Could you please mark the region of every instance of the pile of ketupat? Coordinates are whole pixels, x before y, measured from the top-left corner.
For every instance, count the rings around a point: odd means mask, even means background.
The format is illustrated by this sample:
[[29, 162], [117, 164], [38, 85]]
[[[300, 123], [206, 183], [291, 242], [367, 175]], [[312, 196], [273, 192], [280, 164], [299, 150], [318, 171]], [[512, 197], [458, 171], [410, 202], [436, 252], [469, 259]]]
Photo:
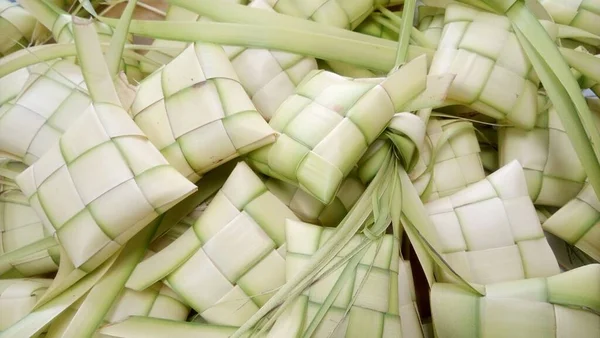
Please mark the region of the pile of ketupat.
[[600, 21], [600, 0], [425, 0], [417, 5], [415, 0], [255, 0], [250, 2], [209, 0], [126, 1], [64, 0], [0, 0], [0, 337], [324, 337], [460, 337], [595, 338], [600, 336]]

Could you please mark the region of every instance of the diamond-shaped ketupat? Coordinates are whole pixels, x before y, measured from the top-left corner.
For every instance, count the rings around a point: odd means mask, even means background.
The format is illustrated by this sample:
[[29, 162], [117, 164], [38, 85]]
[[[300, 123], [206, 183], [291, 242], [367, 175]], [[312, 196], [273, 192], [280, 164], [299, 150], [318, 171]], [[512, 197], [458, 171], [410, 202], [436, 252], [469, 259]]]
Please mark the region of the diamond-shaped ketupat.
[[[534, 207], [529, 197], [522, 168], [517, 161], [513, 161], [482, 180], [452, 195], [425, 204], [438, 235], [440, 245], [439, 252], [453, 270], [468, 282], [481, 284], [549, 276], [559, 273], [558, 263], [544, 235]], [[438, 277], [442, 280], [452, 279], [444, 273]]]
[[541, 337], [556, 338], [571, 337], [592, 338], [600, 336], [600, 318], [597, 313], [600, 309], [600, 264], [590, 264], [550, 277], [497, 283], [486, 286], [485, 297], [469, 292], [457, 284], [434, 283], [431, 292], [431, 305], [436, 337], [444, 338], [455, 337]]
[[[281, 103], [291, 94], [307, 73], [318, 68], [316, 60], [312, 57], [278, 51], [256, 48], [249, 48], [238, 46], [222, 46], [232, 64], [241, 84], [258, 110], [268, 122]], [[180, 41], [164, 40], [155, 40], [152, 45], [160, 48], [148, 51], [146, 57], [161, 64], [166, 64], [175, 57], [184, 49], [186, 44]], [[201, 17], [197, 14], [171, 4], [169, 8], [165, 20], [170, 21], [208, 21], [207, 17]], [[254, 0], [249, 3], [248, 7], [274, 12], [272, 5], [269, 0]], [[153, 70], [157, 66], [142, 61], [141, 66], [146, 70]]]
[[107, 104], [95, 104], [90, 106], [50, 150], [34, 164], [17, 177], [17, 182], [38, 214], [48, 227], [54, 228], [59, 242], [75, 266], [85, 271], [91, 271], [118, 250], [121, 246], [155, 218], [194, 191], [196, 187], [174, 169], [148, 140], [122, 108]]
[[308, 75], [297, 88], [295, 94], [289, 97], [279, 108], [270, 123], [273, 128], [281, 133], [276, 142], [255, 151], [249, 155], [250, 163], [263, 173], [298, 186], [325, 204], [329, 204], [337, 192], [343, 180], [351, 171], [370, 144], [374, 142], [398, 110], [424, 90], [426, 85], [426, 58], [422, 56], [413, 60], [386, 78], [372, 79], [349, 79], [330, 72], [316, 71]]
[[456, 75], [448, 93], [448, 100], [466, 105], [498, 120], [506, 120], [520, 128], [531, 129], [535, 124], [537, 113], [537, 89], [539, 81], [530, 63], [511, 28], [508, 18], [459, 4], [450, 4], [446, 9], [443, 33], [430, 68], [430, 75], [451, 73]]
[[276, 133], [256, 110], [252, 102], [241, 85], [235, 72], [222, 47], [210, 44], [196, 43], [189, 46], [178, 56], [168, 64], [151, 75], [141, 83], [131, 109], [132, 116], [137, 124], [171, 164], [190, 180], [197, 181], [203, 174], [227, 161], [273, 142], [276, 137]]
[[213, 324], [240, 326], [258, 310], [285, 281], [285, 262], [283, 255], [285, 248], [285, 219], [298, 219], [290, 209], [272, 193], [246, 163], [239, 162], [221, 189], [192, 227], [170, 244], [138, 265], [127, 284], [131, 289], [142, 290], [149, 284], [164, 278], [170, 287], [207, 321]]
[[161, 214], [195, 191], [197, 187], [173, 168], [135, 124], [122, 106], [100, 47], [95, 29], [82, 19], [76, 19], [75, 30], [79, 54], [78, 58], [92, 102], [40, 159], [20, 174], [15, 180], [47, 228], [56, 230], [55, 237], [74, 267], [82, 272], [90, 272], [111, 257], [129, 240]]
[[[394, 337], [403, 331], [400, 312], [398, 291], [405, 288], [399, 289], [399, 240], [391, 235], [385, 235], [370, 243], [349, 260], [324, 276], [313, 284], [298, 297], [285, 313], [279, 317], [270, 334], [274, 337], [290, 337], [305, 334], [309, 326], [315, 327], [310, 337]], [[286, 224], [287, 251], [286, 256], [286, 277], [288, 281], [306, 265], [320, 248], [330, 239], [336, 230], [297, 221], [289, 220]], [[351, 240], [324, 269], [326, 271], [341, 262], [367, 239], [365, 235], [354, 235]], [[319, 323], [312, 323], [321, 307], [327, 309], [325, 315]], [[328, 308], [329, 297], [337, 293], [333, 302]], [[412, 300], [403, 298], [403, 305], [411, 305]], [[403, 308], [403, 313], [410, 313], [409, 308]], [[407, 283], [407, 278], [403, 277], [401, 283]], [[359, 259], [358, 264], [353, 263], [355, 258]], [[412, 311], [416, 317], [416, 310], [413, 306]]]

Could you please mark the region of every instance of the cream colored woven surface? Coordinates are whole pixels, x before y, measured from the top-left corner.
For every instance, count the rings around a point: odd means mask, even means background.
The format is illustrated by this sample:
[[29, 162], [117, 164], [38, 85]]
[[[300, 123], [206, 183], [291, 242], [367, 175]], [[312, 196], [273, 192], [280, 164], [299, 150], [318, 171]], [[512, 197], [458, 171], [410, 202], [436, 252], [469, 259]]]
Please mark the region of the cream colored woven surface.
[[600, 203], [591, 185], [586, 184], [580, 193], [543, 223], [543, 229], [557, 236], [566, 242], [577, 247], [599, 263], [600, 261]]
[[[292, 95], [295, 88], [309, 71], [317, 69], [317, 64], [314, 58], [279, 51], [231, 46], [223, 46], [224, 50], [231, 61], [240, 82], [250, 97], [256, 108], [267, 121], [272, 117], [279, 106], [288, 96]], [[174, 41], [156, 40], [152, 44], [157, 47], [168, 47], [163, 51], [150, 51], [145, 55], [161, 64], [166, 64], [185, 48], [185, 43]], [[200, 21], [199, 15], [179, 7], [171, 6], [167, 14], [166, 20], [183, 20]], [[273, 12], [272, 5], [266, 0], [254, 0], [247, 6]], [[146, 71], [153, 70], [154, 66], [142, 63]]]
[[443, 32], [430, 69], [430, 75], [452, 73], [456, 75], [448, 93], [448, 99], [467, 105], [476, 110], [499, 120], [505, 119], [522, 128], [533, 128], [536, 116], [537, 80], [531, 64], [522, 50], [511, 27], [508, 18], [457, 4], [450, 4], [446, 10]]
[[43, 294], [53, 281], [50, 279], [8, 279], [6, 280], [0, 280], [0, 331], [6, 329], [30, 313], [37, 301]]
[[[537, 277], [551, 276], [559, 272], [558, 264], [544, 235], [534, 207], [528, 194], [522, 169], [518, 162], [513, 161], [484, 179], [452, 195], [426, 204], [426, 208], [437, 231], [440, 245], [440, 254], [459, 275], [469, 282], [483, 284]], [[450, 280], [446, 274], [439, 276], [440, 280]]]
[[[178, 268], [166, 277], [168, 284], [209, 323], [237, 326], [241, 325], [269, 299], [273, 290], [285, 283], [285, 261], [283, 255], [285, 251], [285, 232], [284, 225], [286, 219], [298, 219], [291, 210], [271, 193], [260, 179], [244, 162], [240, 162], [210, 204], [191, 229], [193, 240], [199, 245], [195, 252], [191, 252]], [[171, 245], [176, 246], [187, 237], [185, 233]]]
[[[535, 204], [561, 207], [571, 199], [582, 189], [586, 174], [554, 107], [540, 114], [533, 130], [529, 131], [516, 128], [500, 128], [498, 133], [499, 139], [499, 164], [503, 165], [517, 159], [523, 166], [530, 195]], [[600, 126], [600, 114], [593, 113], [598, 126]]]
[[190, 180], [197, 181], [202, 174], [227, 161], [274, 141], [275, 133], [254, 107], [240, 83], [235, 71], [221, 47], [216, 45], [196, 43], [186, 48], [182, 53], [167, 65], [147, 78], [140, 84], [136, 98], [131, 108], [131, 113], [136, 123], [171, 164]]
[[431, 294], [432, 313], [437, 337], [441, 338], [456, 337], [511, 337], [526, 338], [530, 337], [549, 338], [594, 338], [600, 336], [600, 316], [597, 312], [600, 308], [600, 265], [594, 264], [573, 270], [551, 277], [494, 284], [486, 286], [486, 296], [481, 297], [455, 285], [439, 283], [433, 286]]
[[472, 123], [464, 121], [433, 119], [429, 119], [426, 138], [418, 163], [410, 174], [411, 179], [419, 193], [423, 193], [429, 183], [431, 188], [426, 194], [424, 202], [430, 201], [450, 195], [464, 188], [485, 178], [483, 167], [480, 156], [480, 148], [474, 129], [464, 130], [452, 137], [440, 147], [435, 157], [435, 163], [432, 171], [433, 175], [425, 172], [431, 160], [432, 154], [432, 148], [436, 148], [445, 132], [451, 127], [472, 126]]
[[[49, 229], [44, 229], [44, 226], [34, 210], [29, 204], [25, 196], [19, 190], [10, 190], [0, 193], [0, 255], [16, 250], [27, 245], [43, 239], [51, 233]], [[9, 270], [6, 268], [13, 268], [20, 276], [27, 277], [52, 272], [58, 270], [58, 257], [49, 254], [48, 250], [44, 250], [12, 263], [9, 267], [0, 266], [0, 276]]]
[[47, 227], [55, 229], [57, 239], [77, 269], [89, 271], [99, 265], [152, 220], [194, 191], [196, 187], [177, 172], [156, 149], [133, 122], [124, 110], [113, 105], [102, 104], [89, 106], [43, 157], [17, 177], [16, 181], [31, 204]]
[[352, 30], [358, 26], [363, 20], [371, 14], [377, 5], [383, 6], [401, 3], [401, 1], [389, 0], [287, 0], [267, 0], [277, 12], [298, 17], [309, 19], [328, 25]]
[[[398, 299], [391, 300], [398, 295], [391, 291], [398, 288], [399, 242], [391, 234], [385, 236], [369, 245], [367, 251], [354, 271], [354, 276], [348, 279], [312, 337], [351, 337], [350, 332], [370, 332], [370, 337], [397, 337], [402, 330], [401, 318], [399, 314]], [[289, 221], [286, 225], [287, 251], [286, 258], [286, 279], [288, 280], [297, 274], [332, 234], [335, 230], [300, 222]], [[346, 263], [311, 286], [296, 302], [295, 306], [302, 309], [298, 311], [303, 314], [305, 327], [310, 323], [340, 277], [346, 266]], [[355, 235], [350, 242], [332, 261], [328, 267], [338, 263], [365, 239], [364, 235]], [[344, 316], [348, 309], [348, 315]]]
[[30, 67], [30, 75], [21, 94], [14, 100], [0, 106], [0, 150], [19, 158], [28, 165], [33, 163], [41, 157], [58, 139], [91, 103], [79, 67], [68, 61], [59, 61], [41, 63]]
[[598, 24], [600, 19], [600, 1], [596, 0], [573, 0], [569, 1], [559, 0], [540, 0], [541, 4], [557, 23], [568, 25], [583, 29], [595, 35], [600, 35], [600, 25]]

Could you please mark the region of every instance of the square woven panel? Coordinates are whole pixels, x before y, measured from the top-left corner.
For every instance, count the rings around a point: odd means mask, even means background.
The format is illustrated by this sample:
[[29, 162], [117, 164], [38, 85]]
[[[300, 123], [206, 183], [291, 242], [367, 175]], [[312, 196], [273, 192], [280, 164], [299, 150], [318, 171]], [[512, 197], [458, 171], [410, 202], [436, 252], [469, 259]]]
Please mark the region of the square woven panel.
[[430, 75], [452, 73], [456, 75], [448, 93], [448, 99], [468, 106], [498, 120], [507, 120], [516, 126], [527, 129], [534, 128], [537, 111], [537, 87], [539, 82], [528, 59], [521, 48], [507, 18], [458, 4], [451, 4], [446, 9], [443, 32], [430, 69]]
[[[285, 281], [285, 219], [298, 219], [291, 210], [268, 190], [266, 186], [247, 164], [240, 161], [224, 185], [191, 228], [170, 244], [164, 251], [175, 250], [184, 247], [190, 248], [179, 251], [176, 258], [170, 258], [177, 267], [169, 270], [165, 278], [169, 286], [209, 323], [234, 326], [240, 326], [258, 310]], [[161, 257], [163, 250], [150, 258]]]
[[415, 80], [414, 88], [399, 84], [407, 77], [419, 78], [425, 61], [422, 57], [412, 61], [386, 78], [354, 79], [346, 78], [327, 71], [315, 71], [308, 75], [297, 88], [295, 94], [286, 99], [270, 122], [271, 127], [281, 133], [276, 142], [251, 153], [249, 159], [252, 165], [265, 174], [298, 186], [324, 204], [329, 204], [335, 196], [344, 178], [350, 173], [370, 144], [374, 142], [398, 110], [411, 99], [425, 89], [425, 82]]
[[586, 184], [580, 193], [573, 199], [561, 208], [542, 224], [544, 229], [583, 251], [597, 262], [600, 262], [600, 203], [591, 185]]
[[[499, 164], [503, 165], [517, 159], [523, 166], [530, 195], [534, 204], [561, 207], [576, 196], [583, 186], [587, 176], [567, 134], [555, 108], [551, 107], [550, 109], [539, 114], [535, 128], [529, 131], [516, 128], [500, 128], [498, 132]], [[596, 126], [600, 127], [600, 111], [595, 111], [591, 104], [590, 106]]]
[[[517, 161], [513, 161], [482, 180], [452, 195], [427, 203], [425, 206], [437, 231], [440, 245], [440, 254], [455, 271], [468, 282], [484, 284], [537, 277], [545, 277], [559, 273], [559, 267], [555, 257], [544, 235], [534, 207], [528, 195], [522, 168]], [[443, 272], [438, 278], [446, 281], [451, 279]]]
[[593, 264], [565, 272], [551, 277], [507, 282], [487, 285], [485, 297], [469, 292], [457, 285], [441, 283], [434, 284], [431, 293], [432, 316], [436, 326], [436, 336], [441, 338], [454, 337], [532, 337], [569, 338], [573, 337], [592, 338], [600, 336], [600, 318], [597, 313], [600, 308], [600, 293], [598, 287], [600, 283], [600, 265]]
[[201, 175], [223, 163], [274, 141], [276, 134], [254, 107], [241, 85], [233, 68], [222, 48], [216, 45], [196, 43], [186, 48], [181, 54], [163, 68], [148, 77], [141, 83], [131, 109], [131, 113], [136, 123], [171, 164], [190, 180], [197, 181]]
[[[409, 176], [420, 194], [424, 193], [423, 202], [432, 201], [450, 195], [464, 188], [485, 178], [482, 162], [479, 154], [480, 150], [479, 144], [471, 122], [452, 120], [430, 119], [427, 125], [426, 138], [419, 161]], [[464, 128], [469, 128], [458, 132], [448, 139], [440, 142], [442, 138], [449, 134], [452, 128]], [[427, 168], [430, 164], [433, 152], [442, 143], [435, 155], [432, 172], [428, 172]]]
[[[252, 101], [256, 108], [268, 122], [282, 102], [289, 96], [293, 94], [295, 88], [310, 71], [317, 69], [317, 64], [314, 58], [285, 52], [235, 46], [222, 46], [232, 64], [240, 83]], [[152, 50], [147, 53], [147, 57], [161, 64], [167, 64], [185, 48], [186, 44], [178, 41], [155, 40], [152, 46], [165, 47], [164, 51]], [[206, 18], [202, 18], [197, 14], [176, 6], [170, 6], [165, 20], [210, 21]], [[247, 6], [271, 12], [275, 12], [267, 0], [253, 0]], [[154, 70], [154, 66], [141, 62], [145, 70]]]
[[148, 140], [122, 108], [108, 104], [93, 104], [87, 109], [46, 153], [40, 160], [20, 174], [16, 180], [31, 204], [47, 227], [57, 230], [55, 236], [76, 268], [89, 272], [107, 259], [132, 237], [155, 218], [194, 191], [196, 187], [174, 169]]
[[[347, 331], [358, 335], [368, 333], [370, 337], [397, 337], [402, 330], [398, 292], [399, 288], [399, 241], [391, 235], [385, 235], [367, 246], [359, 263], [351, 272], [351, 277], [347, 278], [340, 291], [311, 337], [345, 337]], [[290, 281], [306, 264], [317, 251], [334, 234], [334, 229], [295, 221], [287, 221], [286, 226], [287, 249], [286, 258], [286, 279]], [[292, 326], [301, 333], [309, 326], [319, 309], [323, 305], [349, 263], [344, 263], [311, 286], [296, 300], [291, 310], [300, 316], [282, 316], [272, 330], [276, 333], [279, 325], [286, 328]], [[323, 269], [330, 269], [348, 255], [367, 238], [362, 235], [355, 235], [347, 246]], [[410, 293], [410, 285], [403, 285], [403, 291], [403, 297]], [[411, 298], [403, 300], [403, 306], [412, 303]], [[401, 282], [407, 283], [407, 277], [405, 273]]]
[[[53, 229], [45, 229], [43, 224], [33, 208], [29, 204], [26, 197], [19, 190], [9, 190], [0, 193], [0, 255], [8, 253], [40, 240], [50, 235]], [[58, 256], [54, 254], [50, 254], [49, 250], [42, 250], [9, 264], [0, 266], [0, 277], [4, 277], [5, 274], [16, 275], [22, 277], [26, 277], [38, 275], [56, 271], [58, 268]]]
[[20, 95], [15, 99], [3, 105], [0, 109], [0, 152], [6, 152], [17, 158], [21, 159], [25, 164], [30, 165], [40, 158], [58, 139], [91, 103], [80, 69], [70, 61], [61, 60], [37, 64], [30, 69], [30, 75]]

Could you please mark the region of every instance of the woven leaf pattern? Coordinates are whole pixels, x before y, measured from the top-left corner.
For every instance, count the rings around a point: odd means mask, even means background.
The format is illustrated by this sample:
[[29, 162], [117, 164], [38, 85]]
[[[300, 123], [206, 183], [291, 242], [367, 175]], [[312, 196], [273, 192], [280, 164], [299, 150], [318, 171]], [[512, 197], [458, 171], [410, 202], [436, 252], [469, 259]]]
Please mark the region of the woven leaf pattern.
[[448, 99], [467, 105], [480, 112], [499, 120], [507, 120], [519, 127], [529, 129], [534, 126], [536, 117], [537, 79], [531, 64], [521, 48], [507, 18], [461, 5], [450, 4], [446, 10], [443, 33], [431, 65], [430, 75], [452, 73], [456, 75], [448, 93]]
[[[431, 298], [433, 320], [436, 324], [436, 336], [441, 338], [452, 337], [490, 337], [501, 331], [502, 336], [564, 338], [575, 337], [590, 338], [600, 336], [600, 317], [592, 311], [598, 311], [600, 304], [599, 280], [600, 265], [594, 264], [565, 272], [552, 277], [493, 284], [486, 287], [486, 296], [482, 297], [468, 292], [456, 285], [440, 283], [435, 284], [432, 289]], [[536, 317], [535, 321], [527, 320]]]
[[386, 6], [402, 2], [391, 0], [267, 0], [277, 12], [285, 14], [312, 20], [332, 26], [353, 30], [374, 11], [376, 5]]
[[[515, 128], [501, 128], [498, 133], [499, 139], [499, 164], [503, 165], [515, 159], [521, 163], [524, 169], [531, 198], [535, 204], [560, 207], [576, 196], [582, 188], [586, 178], [586, 174], [554, 107], [540, 114], [537, 120], [535, 129], [528, 131]], [[600, 114], [592, 114], [596, 116], [597, 125], [600, 126]]]
[[470, 129], [464, 130], [455, 135], [442, 145], [436, 154], [432, 172], [433, 176], [425, 172], [431, 160], [432, 154], [432, 148], [436, 146], [444, 134], [451, 127], [473, 126], [471, 122], [435, 119], [430, 119], [427, 126], [426, 139], [419, 161], [410, 176], [419, 192], [423, 192], [431, 179], [431, 190], [426, 197], [425, 202], [433, 200], [450, 195], [472, 184], [484, 179], [485, 175], [479, 153], [480, 147], [474, 130]]
[[[34, 210], [29, 204], [25, 196], [19, 190], [9, 190], [4, 192], [0, 193], [0, 255], [13, 251], [42, 239], [50, 233], [44, 226]], [[10, 267], [0, 267], [0, 276], [12, 267], [20, 276], [27, 277], [52, 272], [57, 270], [58, 266], [58, 261], [56, 256], [49, 253], [47, 249], [12, 263]]]
[[[359, 336], [380, 337], [395, 337], [402, 331], [398, 303], [398, 294], [390, 290], [398, 289], [399, 255], [398, 257], [399, 241], [390, 235], [385, 235], [380, 239], [375, 241], [367, 247], [366, 252], [354, 271], [354, 276], [347, 279], [343, 287], [312, 337], [328, 337], [333, 332], [336, 337], [351, 336], [350, 332]], [[334, 229], [320, 227], [306, 223], [290, 221], [286, 225], [287, 250], [286, 257], [286, 279], [293, 278], [333, 233]], [[340, 277], [346, 266], [346, 263], [311, 286], [296, 302], [295, 306], [300, 308], [299, 313], [303, 314], [305, 327], [310, 323]], [[362, 235], [355, 235], [350, 242], [332, 261], [325, 269], [330, 268], [352, 252], [366, 238]], [[343, 317], [349, 306], [348, 316]], [[353, 297], [355, 301], [351, 304]]]
[[576, 0], [572, 1], [550, 0], [541, 0], [540, 2], [555, 21], [556, 23], [573, 26], [587, 31], [596, 35], [600, 35], [600, 25], [598, 25], [600, 18], [600, 1], [596, 0]]
[[[534, 207], [529, 197], [522, 168], [517, 161], [513, 161], [482, 180], [450, 196], [425, 204], [434, 226], [437, 231], [440, 244], [439, 252], [452, 268], [467, 281], [482, 284], [554, 275], [559, 272], [558, 264], [544, 235]], [[444, 274], [440, 279], [447, 280], [451, 277]]]
[[268, 179], [265, 184], [271, 192], [283, 202], [302, 220], [310, 223], [336, 227], [345, 216], [356, 202], [365, 189], [365, 187], [357, 177], [349, 176], [344, 181], [334, 199], [330, 204], [326, 205], [322, 203], [301, 189], [291, 184], [272, 178]]
[[256, 110], [239, 82], [234, 70], [221, 47], [216, 45], [196, 43], [186, 48], [180, 55], [163, 68], [150, 76], [141, 83], [131, 109], [132, 116], [137, 124], [171, 164], [192, 181], [198, 180], [202, 174], [227, 161], [274, 141], [275, 133]]
[[24, 317], [32, 310], [37, 301], [43, 294], [50, 285], [52, 281], [51, 279], [9, 279], [7, 280], [0, 280], [0, 331], [4, 330]]
[[568, 243], [577, 247], [598, 262], [600, 262], [600, 202], [596, 196], [591, 185], [586, 184], [579, 194], [555, 213], [547, 220], [543, 224], [543, 229], [559, 237]]
[[184, 253], [183, 262], [165, 278], [169, 285], [194, 309], [208, 322], [216, 324], [240, 326], [268, 300], [274, 290], [285, 283], [285, 261], [282, 255], [285, 251], [285, 219], [298, 219], [289, 208], [275, 197], [255, 173], [243, 162], [239, 162], [221, 190], [216, 194], [211, 203], [190, 230], [173, 242], [171, 246], [177, 248], [183, 243], [191, 242], [192, 251]]
[[123, 109], [109, 104], [95, 104], [90, 106], [74, 124], [60, 138], [41, 159], [17, 177], [17, 182], [33, 207], [47, 227], [56, 229], [56, 237], [77, 269], [89, 271], [102, 263], [152, 220], [195, 190], [195, 186], [177, 172], [152, 145]]
[[34, 28], [37, 21], [34, 17], [16, 3], [5, 0], [0, 0], [0, 30], [3, 34], [0, 34], [0, 57], [7, 55], [28, 45], [33, 33]]
[[[248, 94], [256, 108], [268, 122], [279, 106], [288, 96], [292, 95], [295, 88], [310, 71], [317, 69], [317, 64], [314, 58], [285, 52], [235, 46], [222, 46], [231, 62], [241, 84]], [[165, 40], [156, 40], [153, 45], [159, 47], [169, 47], [162, 51], [149, 51], [145, 56], [161, 64], [166, 64], [185, 48], [185, 43]], [[165, 20], [191, 20], [198, 21], [205, 20], [197, 14], [175, 6], [171, 6]], [[247, 6], [274, 12], [272, 5], [265, 0], [254, 0]]]
[[5, 104], [0, 109], [0, 150], [22, 159], [25, 164], [31, 164], [38, 160], [58, 139], [89, 105], [91, 101], [86, 91], [86, 87], [79, 67], [68, 61], [56, 61], [47, 63], [41, 63], [31, 67], [29, 77], [22, 92], [16, 99]]
[[270, 123], [275, 130], [281, 133], [277, 141], [250, 154], [251, 163], [259, 170], [268, 175], [298, 186], [325, 204], [329, 204], [338, 190], [342, 181], [350, 172], [371, 143], [373, 143], [394, 115], [395, 110], [400, 108], [409, 100], [425, 88], [417, 85], [413, 88], [399, 87], [399, 80], [408, 76], [419, 77], [421, 67], [426, 59], [420, 58], [414, 60], [386, 78], [364, 79], [349, 79], [327, 71], [316, 71], [308, 75], [297, 88], [295, 94], [284, 101]]

